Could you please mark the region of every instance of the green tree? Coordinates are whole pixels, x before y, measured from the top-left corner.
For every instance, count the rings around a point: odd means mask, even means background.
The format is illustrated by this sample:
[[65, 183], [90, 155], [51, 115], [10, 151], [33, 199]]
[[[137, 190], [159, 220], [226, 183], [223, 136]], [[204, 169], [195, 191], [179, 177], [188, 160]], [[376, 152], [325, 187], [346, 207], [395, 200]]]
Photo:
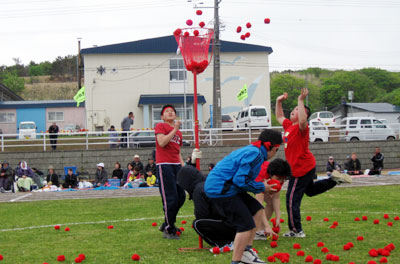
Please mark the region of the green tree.
[[400, 77], [398, 74], [381, 69], [375, 68], [365, 68], [358, 71], [361, 73], [367, 76], [374, 82], [376, 86], [385, 90], [388, 92], [390, 92], [398, 88], [400, 88]]
[[321, 100], [325, 106], [330, 107], [337, 105], [341, 103], [341, 98], [343, 97], [347, 98], [348, 91], [354, 91], [354, 102], [371, 102], [381, 93], [383, 93], [383, 89], [376, 87], [374, 82], [369, 78], [365, 75], [359, 72], [338, 71], [333, 74], [333, 76], [329, 77], [323, 79], [321, 91]]
[[25, 87], [24, 86], [25, 82], [23, 78], [18, 77], [17, 71], [15, 70], [11, 71], [9, 71], [4, 74], [3, 77], [3, 83], [14, 92], [19, 95], [22, 93]]
[[283, 102], [283, 107], [285, 114], [291, 111], [297, 104], [297, 100], [300, 93], [301, 88], [305, 87], [305, 80], [288, 74], [274, 74], [271, 79], [271, 104], [272, 108], [275, 108], [275, 103], [277, 97], [285, 92], [287, 92], [289, 95], [288, 99]]
[[398, 88], [386, 94], [384, 94], [376, 99], [376, 102], [385, 102], [390, 103], [394, 105], [400, 106], [400, 88]]

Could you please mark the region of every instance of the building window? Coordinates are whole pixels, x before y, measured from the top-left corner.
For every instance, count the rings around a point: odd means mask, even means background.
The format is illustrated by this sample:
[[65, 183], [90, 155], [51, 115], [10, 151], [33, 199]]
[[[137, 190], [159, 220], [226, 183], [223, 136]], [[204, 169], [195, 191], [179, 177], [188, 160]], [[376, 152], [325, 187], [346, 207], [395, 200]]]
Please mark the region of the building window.
[[54, 122], [59, 121], [57, 122], [64, 121], [64, 113], [62, 112], [48, 112], [48, 121], [50, 122]]
[[179, 58], [173, 58], [171, 59], [170, 60], [170, 81], [186, 81], [187, 79], [187, 72], [184, 63], [183, 59]]
[[14, 123], [15, 121], [15, 113], [0, 113], [0, 123]]
[[[161, 113], [162, 107], [160, 106], [153, 106], [152, 109], [152, 127], [156, 127], [157, 123], [163, 122], [163, 120], [161, 120]], [[191, 105], [186, 107], [186, 119], [185, 124], [184, 124], [180, 127], [186, 129], [191, 129], [193, 126], [193, 114], [192, 107]], [[182, 124], [184, 119], [183, 115], [184, 113], [184, 109], [183, 105], [176, 105], [175, 108], [177, 112], [176, 114], [177, 116], [177, 120], [181, 120]]]

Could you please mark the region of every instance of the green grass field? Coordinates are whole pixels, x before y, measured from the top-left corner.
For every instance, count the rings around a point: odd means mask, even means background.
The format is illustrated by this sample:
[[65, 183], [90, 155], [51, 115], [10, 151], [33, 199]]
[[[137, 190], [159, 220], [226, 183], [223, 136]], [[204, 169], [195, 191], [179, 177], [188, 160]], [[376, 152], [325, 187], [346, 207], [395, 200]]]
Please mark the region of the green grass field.
[[[57, 263], [57, 255], [65, 255], [66, 259], [65, 263], [74, 263], [74, 259], [81, 253], [86, 254], [86, 260], [81, 263], [132, 263], [131, 257], [134, 253], [141, 255], [140, 263], [230, 263], [231, 253], [225, 253], [215, 256], [208, 251], [192, 252], [178, 252], [179, 248], [194, 247], [198, 246], [198, 237], [191, 227], [193, 216], [193, 202], [187, 200], [178, 217], [177, 226], [184, 227], [185, 231], [180, 240], [172, 241], [163, 239], [158, 227], [163, 221], [160, 197], [137, 197], [139, 198], [47, 201], [16, 203], [0, 203], [0, 253], [5, 259], [0, 264], [39, 263]], [[255, 241], [253, 246], [259, 251], [260, 257], [264, 260], [275, 252], [288, 252], [290, 256], [290, 263], [305, 263], [305, 257], [309, 255], [321, 259], [323, 263], [331, 263], [316, 245], [321, 240], [331, 253], [340, 256], [340, 261], [334, 263], [348, 263], [353, 260], [357, 264], [375, 260], [378, 264], [380, 257], [374, 259], [367, 254], [371, 248], [382, 248], [392, 242], [397, 247], [388, 258], [388, 263], [400, 263], [400, 221], [393, 221], [394, 216], [400, 215], [399, 202], [399, 186], [379, 186], [377, 187], [349, 188], [337, 188], [313, 198], [304, 197], [302, 207], [303, 227], [308, 237], [300, 239], [279, 238], [277, 248], [271, 249], [268, 241]], [[305, 256], [299, 257], [293, 247], [293, 243], [300, 243]], [[342, 246], [349, 242], [353, 242], [355, 247], [348, 251], [344, 251]], [[368, 221], [355, 222], [354, 217], [368, 216]], [[334, 220], [339, 222], [337, 229], [328, 229]], [[57, 231], [52, 227], [56, 224], [61, 224], [61, 229]], [[286, 221], [282, 227], [281, 233], [287, 231]], [[356, 241], [357, 236], [364, 236], [364, 241]], [[390, 219], [383, 219], [384, 212], [389, 214]], [[282, 206], [283, 217], [287, 222], [287, 216]], [[284, 191], [281, 195], [283, 207], [285, 199]], [[378, 225], [373, 223], [374, 218], [381, 220]], [[311, 216], [313, 221], [305, 221], [306, 216]], [[392, 227], [386, 226], [389, 221], [394, 222]], [[152, 222], [158, 222], [157, 228], [152, 226]], [[324, 217], [329, 217], [329, 222], [322, 221]], [[113, 225], [115, 229], [108, 229], [107, 225]], [[182, 225], [181, 220], [186, 220], [188, 224]], [[69, 232], [63, 231], [66, 226], [70, 228]], [[19, 230], [9, 230], [9, 229], [23, 228]]]

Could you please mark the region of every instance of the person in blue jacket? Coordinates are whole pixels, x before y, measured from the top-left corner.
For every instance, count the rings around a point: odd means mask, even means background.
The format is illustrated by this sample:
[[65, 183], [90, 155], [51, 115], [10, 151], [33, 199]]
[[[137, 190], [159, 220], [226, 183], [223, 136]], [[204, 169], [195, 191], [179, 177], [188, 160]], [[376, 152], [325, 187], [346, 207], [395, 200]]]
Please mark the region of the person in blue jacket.
[[282, 141], [282, 136], [280, 132], [266, 128], [260, 135], [257, 141], [248, 146], [235, 150], [219, 162], [210, 172], [204, 185], [204, 189], [205, 193], [213, 207], [228, 225], [233, 226], [236, 230], [236, 235], [234, 241], [234, 249], [231, 264], [242, 263], [266, 263], [259, 259], [257, 253], [252, 250], [252, 246], [257, 226], [261, 223], [266, 223], [266, 232], [268, 236], [274, 234], [267, 222], [264, 212], [263, 207], [254, 197], [250, 196], [247, 192], [258, 193], [265, 192], [274, 193], [273, 189], [274, 185], [269, 185], [265, 182], [256, 182], [255, 180], [259, 173], [262, 164], [265, 160], [270, 159], [276, 154]]

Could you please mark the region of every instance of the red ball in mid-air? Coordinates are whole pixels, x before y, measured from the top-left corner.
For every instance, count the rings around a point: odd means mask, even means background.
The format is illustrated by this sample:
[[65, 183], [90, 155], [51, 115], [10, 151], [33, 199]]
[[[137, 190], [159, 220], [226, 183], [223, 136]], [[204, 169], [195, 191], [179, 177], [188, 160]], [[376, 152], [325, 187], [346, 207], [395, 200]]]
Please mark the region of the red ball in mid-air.
[[193, 22], [191, 19], [188, 19], [186, 22], [187, 25], [190, 26], [194, 23]]
[[270, 18], [265, 18], [264, 21], [265, 24], [269, 24], [270, 22]]
[[253, 27], [252, 26], [250, 22], [248, 22], [247, 24], [246, 22], [246, 27], [249, 28]]
[[205, 25], [205, 24], [203, 21], [199, 23], [199, 25], [202, 29]]
[[203, 14], [202, 10], [197, 10], [196, 13], [196, 15], [200, 15], [199, 16]]
[[242, 31], [242, 27], [240, 26], [238, 26], [236, 30], [237, 33], [240, 33]]

